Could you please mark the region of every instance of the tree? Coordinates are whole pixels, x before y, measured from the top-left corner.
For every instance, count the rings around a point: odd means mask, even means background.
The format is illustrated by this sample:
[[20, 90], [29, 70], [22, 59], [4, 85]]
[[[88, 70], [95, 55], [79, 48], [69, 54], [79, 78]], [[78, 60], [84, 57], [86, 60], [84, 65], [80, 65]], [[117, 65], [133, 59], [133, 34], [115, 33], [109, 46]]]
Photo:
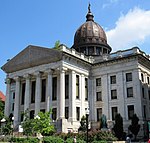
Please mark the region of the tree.
[[0, 97], [0, 121], [4, 116], [4, 104], [1, 99]]
[[116, 114], [115, 119], [115, 124], [113, 129], [117, 138], [120, 140], [122, 139], [123, 135], [123, 119], [120, 114]]
[[59, 40], [55, 42], [54, 49], [59, 50], [60, 48], [60, 41]]
[[87, 130], [86, 127], [86, 117], [83, 115], [80, 122], [80, 126], [78, 130], [80, 131], [84, 131], [83, 132]]
[[50, 117], [51, 111], [47, 112], [44, 112], [46, 113], [40, 112], [39, 112], [37, 117], [35, 118], [33, 123], [34, 125], [33, 130], [34, 128], [35, 133], [41, 133], [43, 135], [49, 135], [55, 132], [55, 128], [53, 124], [51, 124], [52, 121]]
[[131, 124], [128, 129], [132, 132], [132, 135], [133, 133], [135, 138], [134, 139], [136, 140], [137, 135], [140, 129], [140, 125], [138, 124], [139, 120], [139, 119], [136, 114], [134, 114], [131, 120]]

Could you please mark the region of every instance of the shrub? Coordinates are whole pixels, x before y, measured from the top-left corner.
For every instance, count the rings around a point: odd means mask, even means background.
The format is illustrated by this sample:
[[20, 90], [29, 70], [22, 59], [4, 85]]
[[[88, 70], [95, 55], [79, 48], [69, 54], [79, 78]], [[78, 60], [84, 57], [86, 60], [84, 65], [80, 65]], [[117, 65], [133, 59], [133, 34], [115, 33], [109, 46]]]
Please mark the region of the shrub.
[[27, 138], [15, 138], [15, 137], [10, 140], [17, 143], [38, 143], [40, 141], [36, 138], [29, 137]]
[[51, 136], [47, 136], [43, 138], [44, 142], [45, 143], [64, 143], [64, 140], [59, 137]]

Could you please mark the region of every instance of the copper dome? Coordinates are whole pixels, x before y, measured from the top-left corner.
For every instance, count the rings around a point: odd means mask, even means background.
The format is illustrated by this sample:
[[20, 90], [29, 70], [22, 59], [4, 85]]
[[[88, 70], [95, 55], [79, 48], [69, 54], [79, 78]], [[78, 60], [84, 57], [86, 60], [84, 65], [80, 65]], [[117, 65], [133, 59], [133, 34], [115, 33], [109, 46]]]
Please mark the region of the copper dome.
[[94, 17], [90, 10], [90, 6], [89, 4], [88, 10], [88, 14], [86, 16], [87, 19], [85, 23], [80, 26], [77, 30], [74, 37], [74, 43], [73, 48], [77, 50], [78, 52], [82, 52], [86, 54], [87, 55], [97, 55], [106, 54], [110, 53], [111, 49], [111, 48], [107, 43], [107, 38], [105, 33], [102, 27], [93, 20]]

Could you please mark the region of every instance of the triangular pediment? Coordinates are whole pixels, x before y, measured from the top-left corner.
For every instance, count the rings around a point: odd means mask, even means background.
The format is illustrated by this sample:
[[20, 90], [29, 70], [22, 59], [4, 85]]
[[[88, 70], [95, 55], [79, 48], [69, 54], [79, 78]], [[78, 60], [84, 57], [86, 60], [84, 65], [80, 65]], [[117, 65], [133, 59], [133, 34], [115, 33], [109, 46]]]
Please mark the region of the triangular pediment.
[[29, 46], [22, 51], [9, 61], [3, 66], [2, 65], [2, 70], [3, 70], [7, 73], [9, 73], [24, 69], [40, 65], [54, 62], [58, 61], [62, 59], [62, 52], [58, 50], [47, 48], [46, 48], [35, 46], [29, 45], [31, 46]]

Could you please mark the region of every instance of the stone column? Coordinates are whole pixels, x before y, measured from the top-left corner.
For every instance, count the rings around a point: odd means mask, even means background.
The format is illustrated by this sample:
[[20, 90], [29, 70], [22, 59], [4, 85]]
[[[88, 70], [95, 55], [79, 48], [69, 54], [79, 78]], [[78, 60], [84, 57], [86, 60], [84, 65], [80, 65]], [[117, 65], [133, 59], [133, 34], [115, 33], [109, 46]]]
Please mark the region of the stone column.
[[19, 107], [20, 103], [19, 105], [20, 90], [20, 78], [18, 77], [15, 78], [16, 83], [15, 92], [15, 99], [14, 112], [14, 128], [17, 127], [18, 127], [19, 117]]
[[9, 117], [8, 116], [10, 115], [11, 108], [10, 104], [11, 106], [10, 101], [10, 90], [11, 86], [10, 85], [11, 81], [8, 77], [6, 80], [7, 87], [6, 88], [6, 94], [5, 107], [4, 112], [5, 116]]
[[81, 96], [80, 94], [81, 102], [81, 118], [84, 114], [85, 116], [85, 77], [82, 73], [81, 77], [81, 81], [80, 84], [81, 82], [80, 86]]
[[37, 73], [36, 74], [36, 85], [35, 98], [35, 116], [40, 112], [40, 108], [41, 94], [41, 73], [39, 72]]
[[31, 92], [30, 85], [31, 87], [30, 75], [28, 74], [24, 76], [26, 78], [26, 82], [25, 93], [25, 101], [24, 108], [24, 112], [28, 109], [29, 109], [30, 100]]
[[46, 94], [46, 111], [50, 111], [50, 110], [52, 107], [52, 71], [50, 70], [46, 73], [48, 74], [47, 81]]
[[60, 103], [59, 106], [60, 112], [60, 116], [58, 117], [63, 118], [65, 117], [65, 72], [63, 68], [60, 72], [60, 96], [59, 100], [60, 98], [59, 103]]
[[73, 71], [72, 70], [69, 76], [69, 82], [70, 80], [69, 85], [70, 88], [69, 89], [69, 102], [70, 100], [69, 105], [69, 121], [75, 121], [76, 119], [76, 73]]

